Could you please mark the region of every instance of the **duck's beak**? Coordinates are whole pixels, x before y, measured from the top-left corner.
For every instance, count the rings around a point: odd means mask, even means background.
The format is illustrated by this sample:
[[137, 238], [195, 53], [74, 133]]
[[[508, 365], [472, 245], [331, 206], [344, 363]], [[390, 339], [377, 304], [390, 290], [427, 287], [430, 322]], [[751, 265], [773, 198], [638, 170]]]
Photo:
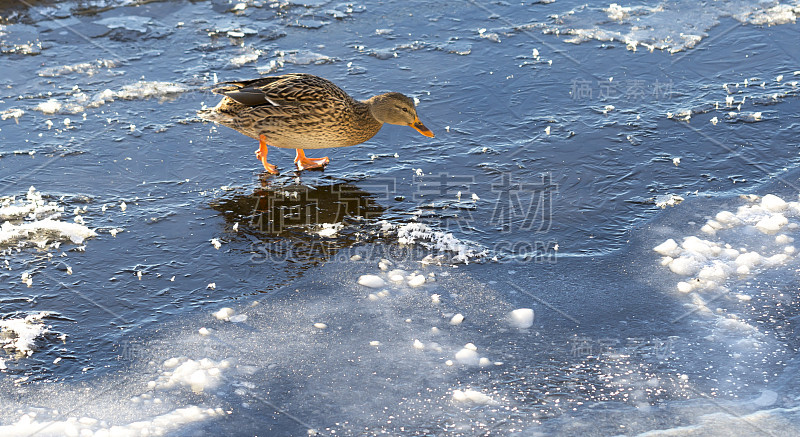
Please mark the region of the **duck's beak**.
[[412, 127], [418, 131], [418, 132], [427, 137], [434, 137], [434, 136], [433, 132], [426, 127], [418, 118], [415, 118], [415, 119], [414, 123], [410, 125]]

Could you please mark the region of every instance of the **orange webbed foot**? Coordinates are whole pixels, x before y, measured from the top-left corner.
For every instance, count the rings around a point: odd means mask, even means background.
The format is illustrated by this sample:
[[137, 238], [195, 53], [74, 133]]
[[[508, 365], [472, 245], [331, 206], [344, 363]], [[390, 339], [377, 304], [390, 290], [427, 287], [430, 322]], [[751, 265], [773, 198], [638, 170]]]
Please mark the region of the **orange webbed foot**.
[[271, 174], [276, 175], [278, 174], [277, 167], [274, 165], [267, 162], [267, 152], [268, 154], [266, 139], [265, 135], [260, 135], [259, 140], [259, 149], [254, 152], [256, 156], [262, 163], [265, 169], [265, 171]]
[[299, 171], [309, 169], [318, 168], [322, 168], [330, 162], [328, 157], [320, 158], [310, 158], [306, 157], [302, 149], [297, 149], [297, 154], [295, 160], [296, 165]]

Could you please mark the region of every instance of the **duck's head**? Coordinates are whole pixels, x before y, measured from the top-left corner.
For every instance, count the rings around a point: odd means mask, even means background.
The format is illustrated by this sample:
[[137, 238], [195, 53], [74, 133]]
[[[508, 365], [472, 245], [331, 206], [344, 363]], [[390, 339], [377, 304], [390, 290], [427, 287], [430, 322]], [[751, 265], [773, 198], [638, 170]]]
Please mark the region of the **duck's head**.
[[430, 137], [434, 137], [434, 135], [418, 118], [413, 100], [403, 94], [394, 92], [391, 92], [370, 98], [367, 103], [374, 118], [382, 123], [411, 126], [423, 135]]

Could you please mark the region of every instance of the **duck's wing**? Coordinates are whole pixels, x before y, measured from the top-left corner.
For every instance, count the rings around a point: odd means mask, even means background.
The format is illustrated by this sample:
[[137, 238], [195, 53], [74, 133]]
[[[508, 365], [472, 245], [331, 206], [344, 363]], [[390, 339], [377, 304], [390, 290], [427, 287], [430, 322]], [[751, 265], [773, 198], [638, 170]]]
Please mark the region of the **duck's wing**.
[[288, 75], [277, 76], [241, 81], [224, 82], [212, 91], [226, 96], [245, 106], [253, 107], [266, 105], [276, 107], [285, 106], [290, 107], [306, 103], [325, 102], [344, 102], [350, 99], [346, 93], [330, 81], [310, 74], [286, 74]]

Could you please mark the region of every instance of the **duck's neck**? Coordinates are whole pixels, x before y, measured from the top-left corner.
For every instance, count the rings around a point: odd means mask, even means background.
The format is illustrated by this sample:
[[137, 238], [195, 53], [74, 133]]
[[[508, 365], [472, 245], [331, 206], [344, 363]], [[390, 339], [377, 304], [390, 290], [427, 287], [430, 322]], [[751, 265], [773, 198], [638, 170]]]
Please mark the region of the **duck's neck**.
[[383, 124], [374, 117], [370, 108], [368, 101], [354, 101], [353, 105], [352, 132], [358, 133], [358, 141], [356, 144], [366, 141], [374, 136], [381, 128]]

